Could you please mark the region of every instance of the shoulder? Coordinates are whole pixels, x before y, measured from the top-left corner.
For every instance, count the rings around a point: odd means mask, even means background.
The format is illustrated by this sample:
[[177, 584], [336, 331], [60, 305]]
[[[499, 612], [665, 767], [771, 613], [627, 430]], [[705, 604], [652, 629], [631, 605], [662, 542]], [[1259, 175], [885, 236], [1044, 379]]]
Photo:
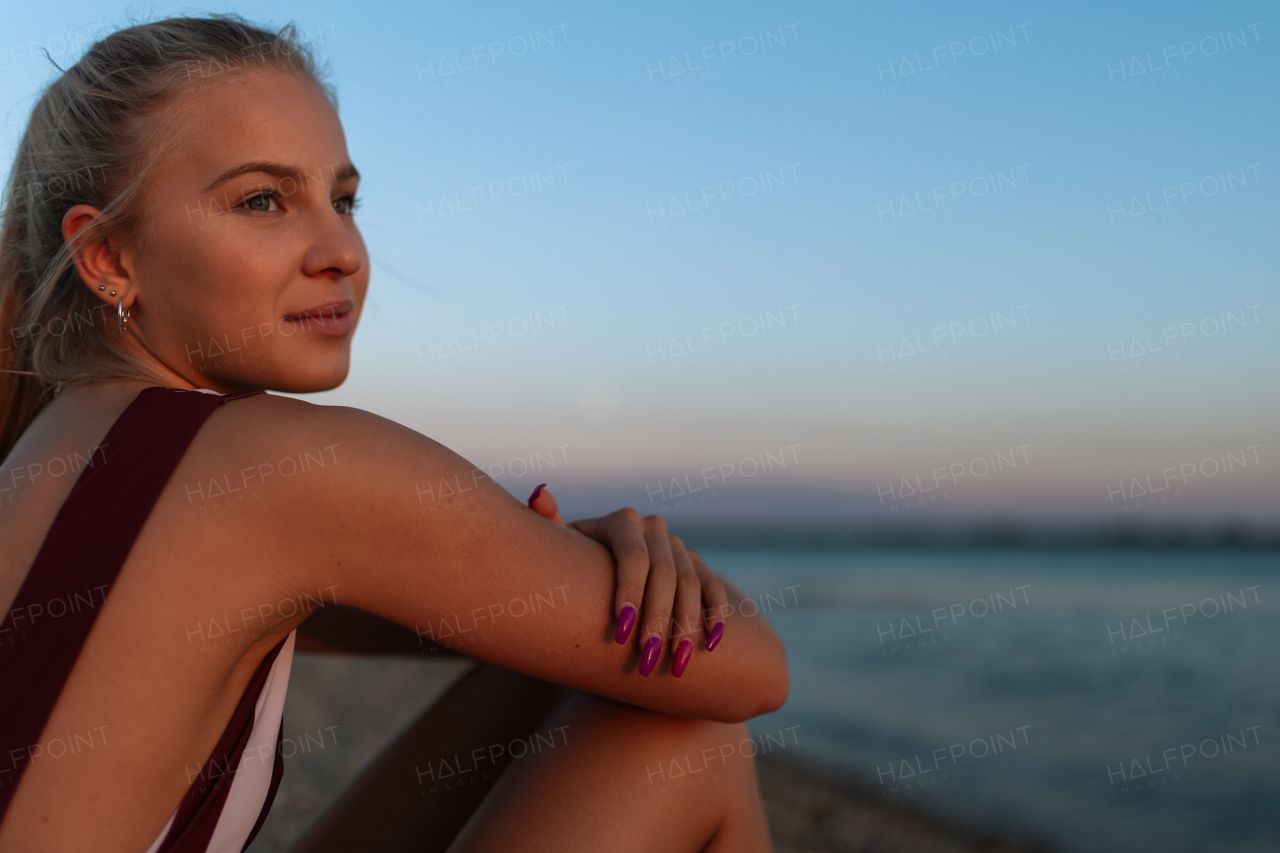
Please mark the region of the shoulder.
[[401, 424], [357, 408], [319, 405], [289, 397], [258, 395], [225, 402], [214, 411], [192, 444], [168, 489], [175, 500], [186, 507], [221, 499], [229, 509], [248, 502], [261, 511], [252, 513], [265, 523], [282, 521], [282, 511], [298, 522], [308, 509], [316, 513], [316, 521], [357, 497], [367, 506], [377, 506], [380, 497], [395, 495], [416, 499], [415, 484], [439, 473], [447, 476], [473, 467], [444, 446]]
[[339, 434], [364, 435], [374, 440], [382, 434], [406, 431], [405, 427], [371, 413], [351, 407], [321, 405], [290, 397], [271, 394], [258, 394], [226, 401], [215, 410], [201, 431], [201, 437], [220, 445], [248, 443], [259, 446], [289, 437], [321, 439], [328, 435]]
[[228, 401], [214, 410], [192, 446], [192, 454], [197, 460], [205, 457], [222, 462], [240, 462], [256, 464], [255, 460], [266, 462], [274, 457], [313, 453], [323, 449], [330, 456], [355, 454], [367, 460], [373, 455], [429, 451], [434, 448], [444, 451], [443, 447], [408, 427], [361, 409], [339, 406], [320, 405], [290, 397], [262, 394]]
[[261, 395], [230, 401], [213, 412], [165, 489], [158, 526], [165, 527], [223, 576], [235, 578], [247, 572], [251, 584], [275, 582], [295, 591], [342, 585], [343, 602], [395, 620], [394, 603], [408, 573], [439, 579], [494, 546], [493, 530], [510, 528], [511, 520], [533, 515], [485, 472], [438, 443], [402, 425], [363, 410], [312, 404], [292, 398]]

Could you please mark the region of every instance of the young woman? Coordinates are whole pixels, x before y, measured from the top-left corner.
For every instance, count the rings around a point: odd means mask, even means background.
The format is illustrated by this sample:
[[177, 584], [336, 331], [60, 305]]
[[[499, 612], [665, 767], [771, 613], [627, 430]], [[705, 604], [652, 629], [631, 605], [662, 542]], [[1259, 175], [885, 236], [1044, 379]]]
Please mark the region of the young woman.
[[[737, 616], [741, 596], [653, 518], [628, 510], [564, 526], [545, 491], [523, 505], [462, 458], [420, 434], [371, 414], [258, 393], [323, 391], [342, 384], [369, 279], [368, 255], [352, 215], [358, 180], [330, 92], [289, 30], [273, 34], [229, 17], [165, 20], [111, 34], [50, 86], [35, 107], [9, 180], [0, 246], [0, 307], [6, 327], [0, 388], [0, 784], [0, 849], [7, 851], [243, 850], [261, 825], [280, 778], [280, 718], [297, 631], [310, 616], [316, 647], [387, 652], [444, 643], [482, 662], [376, 760], [298, 845], [303, 850], [769, 850], [767, 829], [742, 721], [781, 706], [789, 690], [783, 649], [763, 619]], [[474, 771], [455, 797], [426, 792], [442, 757]], [[514, 762], [490, 747], [523, 737], [536, 748]]]

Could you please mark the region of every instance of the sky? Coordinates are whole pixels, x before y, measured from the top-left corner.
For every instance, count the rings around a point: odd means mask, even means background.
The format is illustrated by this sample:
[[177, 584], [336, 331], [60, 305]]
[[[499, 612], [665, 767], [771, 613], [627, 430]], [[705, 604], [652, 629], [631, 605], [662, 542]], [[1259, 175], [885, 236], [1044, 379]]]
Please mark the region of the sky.
[[294, 22], [330, 68], [351, 153], [363, 176], [358, 220], [373, 257], [372, 285], [347, 384], [311, 400], [371, 409], [451, 446], [521, 496], [546, 481], [570, 511], [595, 514], [625, 504], [686, 520], [787, 518], [868, 523], [1001, 518], [1276, 522], [1280, 509], [1277, 302], [1277, 15], [1268, 3], [894, 4], [560, 4], [306, 3], [255, 4], [10, 4], [0, 16], [0, 141], [7, 164], [34, 100], [53, 72], [40, 50], [65, 67], [94, 40], [133, 20], [233, 10], [267, 26]]

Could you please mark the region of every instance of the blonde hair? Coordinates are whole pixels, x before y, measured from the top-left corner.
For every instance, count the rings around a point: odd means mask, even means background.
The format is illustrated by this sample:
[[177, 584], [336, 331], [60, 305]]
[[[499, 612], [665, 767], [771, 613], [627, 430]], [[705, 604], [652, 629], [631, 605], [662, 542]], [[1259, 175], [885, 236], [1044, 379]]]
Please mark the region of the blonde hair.
[[[119, 350], [114, 311], [84, 287], [72, 258], [78, 247], [111, 237], [139, 243], [145, 221], [145, 190], [156, 153], [163, 149], [171, 123], [155, 121], [156, 113], [179, 97], [208, 84], [214, 76], [270, 69], [299, 75], [320, 87], [336, 109], [336, 96], [292, 24], [275, 33], [252, 25], [235, 15], [218, 15], [205, 18], [172, 18], [122, 29], [95, 43], [80, 60], [50, 84], [34, 106], [6, 185], [0, 235], [0, 314], [5, 340], [0, 341], [0, 459], [6, 457], [24, 430], [61, 385], [78, 380], [119, 377], [155, 378], [143, 365]], [[62, 217], [75, 204], [89, 204], [102, 212], [68, 243], [62, 237]]]

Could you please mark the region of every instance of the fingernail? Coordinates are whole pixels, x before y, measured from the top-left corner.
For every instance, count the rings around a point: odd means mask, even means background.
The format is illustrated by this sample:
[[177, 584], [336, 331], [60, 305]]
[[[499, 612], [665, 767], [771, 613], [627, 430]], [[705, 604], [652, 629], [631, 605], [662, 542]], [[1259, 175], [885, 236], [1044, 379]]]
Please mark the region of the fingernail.
[[642, 658], [639, 668], [639, 674], [646, 677], [650, 675], [657, 663], [661, 650], [662, 641], [660, 637], [656, 636], [652, 636], [646, 641]]
[[724, 632], [725, 624], [722, 620], [715, 625], [706, 643], [706, 648], [708, 652], [713, 650], [720, 641]]
[[615, 642], [619, 644], [624, 644], [628, 638], [631, 631], [634, 625], [636, 614], [636, 608], [629, 604], [624, 607], [619, 619], [619, 623], [615, 633]]
[[533, 503], [540, 495], [543, 489], [548, 484], [544, 483], [537, 486], [530, 495], [527, 501], [527, 505], [531, 508]]
[[693, 644], [691, 640], [687, 639], [680, 642], [677, 649], [671, 671], [672, 676], [679, 677], [682, 675], [690, 660]]

